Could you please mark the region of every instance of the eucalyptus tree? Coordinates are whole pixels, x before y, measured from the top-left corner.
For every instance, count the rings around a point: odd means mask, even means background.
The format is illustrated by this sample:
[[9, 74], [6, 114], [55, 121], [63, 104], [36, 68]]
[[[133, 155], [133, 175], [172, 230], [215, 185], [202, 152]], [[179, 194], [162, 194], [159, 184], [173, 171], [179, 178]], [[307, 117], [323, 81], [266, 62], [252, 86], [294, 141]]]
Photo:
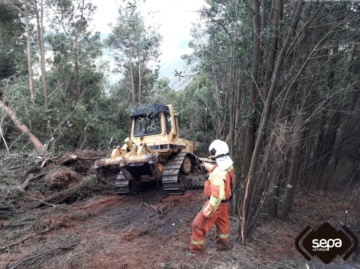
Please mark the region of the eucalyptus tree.
[[92, 73], [96, 72], [96, 59], [101, 53], [100, 32], [94, 32], [90, 24], [96, 8], [90, 1], [84, 0], [78, 0], [74, 1], [70, 0], [49, 0], [48, 6], [51, 10], [52, 16], [49, 22], [51, 29], [45, 38], [45, 41], [54, 55], [52, 63], [54, 72], [52, 75], [53, 78], [55, 72], [59, 75], [57, 79], [68, 77], [64, 84], [63, 90], [67, 91], [71, 89], [75, 89], [74, 95], [77, 102], [82, 101], [84, 97], [91, 88], [88, 72]]
[[[34, 88], [33, 70], [32, 57], [31, 38], [30, 28], [29, 15], [29, 2], [26, 0], [24, 1], [25, 13], [26, 32], [27, 38], [27, 53], [28, 69], [29, 89], [31, 98], [34, 104], [34, 99], [35, 95]], [[48, 97], [44, 96], [45, 99]]]
[[[219, 106], [214, 104], [215, 112], [224, 107], [229, 108], [230, 114], [224, 114], [222, 124], [230, 127], [223, 130], [222, 137], [227, 137], [232, 149], [232, 153], [243, 177], [242, 192], [240, 237], [244, 243], [247, 237], [251, 236], [264, 211], [285, 220], [291, 211], [294, 195], [301, 177], [306, 178], [301, 183], [309, 189], [316, 190], [324, 185], [328, 185], [328, 171], [335, 171], [337, 165], [332, 165], [332, 159], [339, 165], [342, 147], [348, 149], [346, 142], [356, 134], [358, 130], [351, 132], [348, 126], [355, 126], [359, 119], [356, 113], [358, 106], [358, 74], [353, 72], [358, 61], [358, 4], [349, 2], [333, 3], [319, 3], [300, 1], [234, 1], [208, 1], [208, 7], [203, 9], [205, 30], [194, 35], [195, 40], [190, 45], [195, 48], [195, 53], [187, 58], [197, 63], [196, 67], [200, 74], [205, 73], [212, 81], [208, 88], [210, 93], [215, 93], [220, 86], [223, 96], [230, 96]], [[214, 129], [221, 130], [221, 125], [215, 125]], [[199, 37], [206, 37], [201, 43]]]
[[[95, 12], [96, 8], [90, 1], [84, 0], [79, 0], [75, 1], [69, 0], [48, 0], [44, 2], [47, 17], [45, 18], [47, 29], [44, 35], [44, 47], [47, 55], [52, 55], [47, 59], [47, 63], [51, 69], [47, 72], [47, 84], [49, 88], [49, 111], [47, 117], [51, 118], [52, 122], [52, 127], [51, 136], [55, 137], [54, 142], [59, 139], [72, 147], [78, 147], [88, 141], [88, 127], [91, 123], [90, 114], [95, 107], [93, 102], [99, 98], [102, 93], [100, 88], [102, 76], [98, 71], [96, 63], [97, 57], [101, 55], [100, 32], [94, 32], [90, 22]], [[73, 127], [65, 132], [64, 129], [69, 126]]]
[[140, 13], [137, 6], [137, 2], [129, 3], [125, 6], [120, 6], [118, 10], [118, 16], [116, 24], [113, 28], [111, 33], [106, 41], [106, 43], [113, 53], [119, 69], [123, 74], [126, 74], [126, 83], [131, 95], [130, 100], [132, 105], [142, 102], [142, 94], [145, 89], [143, 82], [147, 69], [150, 68], [150, 64], [156, 61], [159, 55], [159, 48], [161, 40], [160, 34], [154, 29], [150, 27], [146, 27], [144, 20]]
[[[208, 93], [208, 97], [203, 107], [208, 109], [202, 110], [202, 117], [211, 120], [212, 124], [207, 126], [207, 130], [212, 139], [218, 138], [226, 140], [229, 144], [231, 153], [235, 163], [237, 179], [241, 180], [243, 176], [243, 154], [245, 143], [245, 129], [248, 124], [249, 105], [250, 101], [248, 95], [249, 86], [251, 79], [249, 68], [251, 61], [252, 49], [250, 45], [252, 39], [250, 23], [252, 13], [248, 13], [247, 4], [243, 1], [234, 0], [220, 1], [211, 1], [209, 0], [206, 7], [203, 7], [200, 11], [202, 23], [195, 26], [192, 32], [193, 39], [188, 46], [194, 49], [194, 53], [184, 57], [193, 68], [194, 73], [201, 77], [206, 77], [208, 81], [206, 89]], [[234, 214], [237, 208], [236, 203], [237, 199], [233, 199], [232, 213]]]
[[[48, 110], [48, 93], [47, 78], [45, 65], [46, 65], [45, 53], [44, 34], [45, 30], [44, 23], [44, 0], [35, 1], [37, 0], [34, 1], [34, 7], [37, 24], [38, 42], [40, 56], [41, 76], [43, 90], [44, 102], [44, 108], [46, 113]], [[25, 1], [25, 5], [27, 5], [27, 1]]]
[[249, 63], [249, 55], [251, 54], [246, 51], [250, 36], [249, 30], [244, 23], [241, 18], [246, 18], [245, 6], [242, 1], [226, 0], [228, 1], [206, 1], [208, 5], [200, 10], [202, 21], [202, 25], [195, 25], [192, 31], [193, 40], [190, 42], [189, 46], [194, 49], [194, 54], [184, 57], [189, 64], [193, 64], [195, 74], [205, 75], [213, 82], [207, 87], [212, 101], [207, 105], [212, 108], [209, 112], [214, 121], [215, 136], [223, 139], [227, 139], [233, 149], [235, 145], [239, 146], [237, 139], [231, 135], [234, 133], [229, 129], [237, 129], [242, 120], [241, 118], [237, 118], [235, 111], [240, 110], [240, 102], [241, 91], [239, 82], [242, 75], [244, 67]]
[[[285, 186], [281, 191], [286, 194], [282, 206], [280, 218], [286, 220], [291, 209], [294, 195], [298, 185], [301, 166], [309, 172], [318, 165], [322, 165], [320, 170], [324, 172], [332, 152], [341, 120], [342, 101], [348, 95], [348, 91], [352, 91], [352, 85], [357, 82], [358, 78], [354, 77], [345, 81], [344, 76], [347, 72], [337, 72], [341, 58], [346, 67], [351, 54], [353, 42], [358, 42], [357, 31], [357, 26], [349, 26], [353, 20], [358, 18], [357, 7], [350, 3], [318, 3], [298, 2], [294, 1], [289, 3], [275, 2], [281, 16], [272, 16], [273, 24], [278, 28], [277, 34], [276, 51], [273, 57], [273, 64], [270, 82], [260, 80], [260, 91], [263, 95], [264, 102], [249, 170], [246, 181], [242, 215], [242, 237], [246, 238], [245, 232], [251, 236], [261, 212], [269, 201], [274, 184], [278, 178], [283, 178], [283, 183], [277, 187]], [[304, 151], [307, 142], [315, 143], [315, 147], [308, 152]], [[321, 179], [318, 173], [316, 178]], [[268, 55], [272, 52], [269, 48]], [[315, 134], [309, 136], [309, 132]], [[331, 114], [330, 119], [326, 116]], [[311, 164], [305, 161], [310, 160]], [[265, 73], [264, 78], [268, 78]], [[327, 126], [324, 131], [323, 126]]]

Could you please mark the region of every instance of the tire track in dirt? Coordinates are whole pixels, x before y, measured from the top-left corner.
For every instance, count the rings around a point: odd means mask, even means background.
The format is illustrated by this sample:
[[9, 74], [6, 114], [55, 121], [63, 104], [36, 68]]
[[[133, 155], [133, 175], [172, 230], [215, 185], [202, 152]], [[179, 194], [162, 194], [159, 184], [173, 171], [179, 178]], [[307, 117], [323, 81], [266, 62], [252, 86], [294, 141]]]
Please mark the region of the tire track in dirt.
[[[193, 194], [189, 194], [182, 196], [167, 196], [163, 191], [151, 190], [150, 191], [134, 196], [125, 196], [117, 203], [111, 206], [92, 218], [92, 220], [84, 224], [84, 227], [91, 228], [96, 226], [96, 227], [104, 229], [111, 229], [120, 231], [130, 229], [149, 229], [153, 235], [174, 234], [184, 222], [193, 217], [198, 207], [190, 204], [190, 199]], [[199, 196], [200, 192], [193, 192], [195, 196]]]
[[[156, 190], [148, 190], [150, 191], [140, 193], [135, 196], [125, 196], [113, 203], [82, 223], [81, 233], [83, 234], [83, 239], [84, 249], [80, 251], [84, 253], [83, 261], [86, 261], [86, 268], [95, 268], [99, 266], [102, 268], [154, 268], [159, 262], [174, 261], [182, 262], [187, 259], [185, 255], [190, 238], [191, 228], [191, 223], [199, 208], [197, 204], [197, 199], [202, 196], [202, 191], [190, 191], [181, 196], [168, 196], [164, 192]], [[89, 206], [86, 210], [92, 210]]]

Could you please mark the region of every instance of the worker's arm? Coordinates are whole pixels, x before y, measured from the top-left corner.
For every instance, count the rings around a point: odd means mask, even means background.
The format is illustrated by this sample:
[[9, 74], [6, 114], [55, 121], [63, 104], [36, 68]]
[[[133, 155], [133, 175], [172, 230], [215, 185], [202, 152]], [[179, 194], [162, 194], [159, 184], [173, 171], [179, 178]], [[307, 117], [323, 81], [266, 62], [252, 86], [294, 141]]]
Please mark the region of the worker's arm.
[[207, 172], [211, 170], [214, 165], [215, 164], [211, 164], [204, 162], [202, 162], [201, 165], [205, 170], [206, 172], [207, 170]]
[[209, 179], [211, 182], [211, 194], [210, 199], [208, 205], [204, 208], [203, 213], [203, 215], [207, 218], [211, 216], [217, 209], [223, 199], [224, 199], [225, 195], [225, 185], [223, 177], [223, 173], [212, 173]]

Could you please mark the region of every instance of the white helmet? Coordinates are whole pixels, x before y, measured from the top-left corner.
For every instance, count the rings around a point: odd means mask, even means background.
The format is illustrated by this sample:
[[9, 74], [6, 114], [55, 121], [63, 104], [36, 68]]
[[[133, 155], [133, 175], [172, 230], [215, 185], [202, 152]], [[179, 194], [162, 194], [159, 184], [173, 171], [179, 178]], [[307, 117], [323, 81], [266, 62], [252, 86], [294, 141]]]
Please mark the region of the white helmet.
[[221, 170], [225, 170], [229, 168], [233, 163], [229, 155], [229, 148], [226, 142], [217, 139], [212, 142], [209, 147], [209, 152], [211, 156], [209, 157], [215, 158], [216, 161], [218, 165]]

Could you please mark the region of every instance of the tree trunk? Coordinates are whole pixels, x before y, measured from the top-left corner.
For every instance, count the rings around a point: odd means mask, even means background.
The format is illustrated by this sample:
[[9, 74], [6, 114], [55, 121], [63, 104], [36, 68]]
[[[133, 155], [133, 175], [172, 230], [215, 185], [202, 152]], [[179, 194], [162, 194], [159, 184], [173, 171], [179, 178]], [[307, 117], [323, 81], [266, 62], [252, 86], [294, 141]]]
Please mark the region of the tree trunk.
[[303, 6], [303, 3], [299, 3], [296, 10], [294, 12], [293, 21], [285, 41], [278, 55], [273, 74], [269, 91], [261, 117], [260, 124], [252, 157], [248, 173], [245, 184], [245, 191], [243, 200], [242, 211], [242, 219], [240, 225], [241, 235], [240, 235], [242, 243], [245, 244], [248, 231], [247, 228], [251, 220], [247, 218], [248, 214], [248, 209], [249, 203], [252, 193], [253, 186], [256, 172], [257, 164], [262, 144], [265, 138], [265, 133], [267, 125], [268, 127], [271, 112], [271, 108], [273, 100], [275, 96], [275, 91], [283, 60], [284, 54], [287, 49], [291, 39], [293, 35], [293, 29], [296, 29]]
[[268, 52], [268, 59], [267, 61], [265, 75], [263, 89], [263, 95], [265, 100], [266, 100], [268, 93], [269, 85], [273, 69], [275, 63], [275, 59], [277, 50], [278, 38], [279, 29], [280, 13], [280, 0], [274, 0], [272, 3], [272, 9], [271, 14], [273, 14], [272, 23], [272, 36]]
[[44, 42], [43, 31], [44, 33], [43, 16], [43, 0], [40, 0], [40, 11], [38, 8], [36, 14], [37, 18], [38, 32], [39, 40], [39, 44], [41, 60], [41, 72], [43, 88], [44, 102], [44, 107], [46, 113], [48, 110], [48, 106], [47, 85], [46, 73], [45, 64], [45, 57]]
[[13, 111], [0, 100], [0, 108], [8, 115], [15, 125], [23, 134], [28, 136], [29, 140], [34, 146], [35, 150], [40, 154], [46, 154], [47, 150], [37, 137], [28, 129], [28, 127], [20, 122]]
[[[353, 103], [349, 104], [349, 109], [347, 109], [351, 112], [348, 114], [347, 118], [344, 122], [344, 126], [343, 128], [344, 130], [341, 137], [339, 145], [337, 145], [334, 155], [335, 156], [334, 161], [334, 163], [331, 174], [334, 174], [338, 165], [340, 158], [341, 151], [346, 139], [345, 135], [349, 129], [349, 123], [352, 116], [353, 116], [355, 107], [358, 102], [359, 97], [360, 95], [360, 91], [359, 89], [355, 89], [352, 95], [352, 102]], [[324, 191], [326, 192], [328, 187], [329, 181], [329, 179], [325, 181], [324, 186]]]
[[[324, 111], [323, 120], [323, 126], [320, 130], [313, 161], [314, 165], [313, 168], [313, 172], [309, 183], [309, 187], [316, 189], [323, 183], [321, 181], [324, 169], [325, 169], [329, 161], [336, 138], [337, 134], [337, 130], [341, 123], [341, 116], [340, 112], [336, 111], [331, 118], [329, 122], [328, 121], [329, 116], [327, 111]], [[330, 91], [334, 88], [334, 84], [335, 72], [338, 60], [338, 46], [334, 46], [333, 53], [329, 48], [325, 51], [327, 55], [330, 60], [329, 71], [327, 82], [327, 87]], [[337, 108], [340, 110], [343, 108], [339, 107]], [[336, 107], [333, 108], [336, 110]]]
[[76, 90], [77, 102], [80, 102], [81, 100], [81, 96], [80, 81], [79, 62], [79, 48], [78, 43], [79, 31], [78, 27], [76, 27], [75, 34], [75, 49], [74, 47], [75, 55], [75, 76]]
[[30, 38], [31, 38], [29, 23], [28, 1], [29, 0], [25, 0], [25, 21], [26, 25], [27, 43], [27, 58], [28, 68], [29, 86], [30, 96], [33, 103], [34, 105], [35, 103], [35, 99], [34, 101], [35, 96], [34, 89], [33, 75], [32, 68], [32, 57], [31, 46], [31, 42]]
[[[287, 184], [286, 192], [280, 217], [281, 220], [285, 221], [292, 208], [293, 200], [298, 184], [298, 179], [299, 161], [301, 153], [300, 149], [302, 137], [304, 137], [304, 130], [306, 129], [301, 127], [305, 125], [305, 119], [309, 109], [308, 104], [313, 87], [313, 81], [316, 81], [315, 73], [316, 75], [316, 69], [323, 64], [323, 58], [319, 56], [319, 60], [315, 56], [312, 60], [311, 57], [315, 52], [320, 43], [325, 39], [323, 37], [320, 41], [321, 25], [319, 19], [315, 23], [316, 26], [314, 32], [311, 44], [312, 49], [310, 51], [309, 55], [304, 63], [309, 62], [309, 70], [307, 76], [309, 83], [304, 87], [305, 91], [305, 95], [303, 96], [301, 108], [294, 122], [294, 128], [295, 128], [292, 141], [291, 154], [291, 161]], [[334, 116], [334, 123], [330, 124], [331, 132], [325, 132], [325, 139], [324, 139], [329, 147], [327, 153], [331, 152], [335, 141], [339, 117], [336, 116], [340, 114], [337, 111]], [[325, 162], [327, 164], [330, 155], [328, 153], [327, 156], [322, 155], [320, 163]], [[329, 81], [333, 81], [334, 74], [332, 70], [329, 77]], [[335, 68], [336, 60], [333, 59], [331, 68]], [[317, 56], [322, 55], [323, 51], [320, 49]], [[328, 82], [328, 87], [331, 88], [333, 87]], [[327, 124], [324, 121], [324, 126]]]
[[81, 89], [80, 84], [81, 86], [80, 77], [80, 69], [79, 60], [80, 56], [79, 37], [81, 30], [82, 32], [84, 21], [83, 13], [85, 2], [84, 4], [85, 0], [82, 1], [81, 14], [80, 18], [75, 24], [75, 49], [74, 47], [75, 55], [75, 74], [76, 88], [77, 98], [77, 102], [81, 102]]
[[[290, 167], [287, 184], [286, 189], [286, 194], [284, 199], [283, 204], [282, 210], [280, 215], [280, 219], [284, 221], [286, 220], [290, 211], [292, 207], [294, 195], [296, 190], [298, 179], [298, 171], [300, 155], [301, 133], [299, 130], [296, 130], [293, 136], [292, 141], [293, 144], [291, 148], [291, 160]], [[299, 128], [299, 126], [295, 126], [295, 128]], [[298, 124], [302, 122], [300, 120]]]
[[266, 8], [266, 0], [261, 0], [261, 13], [262, 11], [261, 20], [261, 27], [260, 31], [261, 33], [265, 30], [266, 26], [266, 16], [267, 14], [265, 6]]
[[252, 76], [250, 86], [250, 96], [249, 115], [248, 126], [246, 132], [244, 164], [244, 168], [243, 169], [245, 178], [247, 176], [249, 169], [252, 155], [254, 147], [254, 138], [257, 124], [256, 119], [255, 113], [255, 109], [258, 87], [257, 83], [259, 75], [260, 49], [260, 30], [261, 24], [260, 9], [259, 0], [254, 0], [254, 5], [253, 9], [255, 14], [254, 17], [254, 24], [253, 28], [254, 32], [254, 48], [252, 70]]
[[133, 52], [131, 47], [130, 49], [130, 57], [129, 62], [130, 76], [131, 90], [132, 100], [132, 104], [134, 107], [136, 103], [135, 94], [135, 85], [134, 81], [133, 66], [133, 62], [131, 61], [133, 61], [132, 57], [133, 59], [133, 54], [132, 54]]
[[[294, 123], [294, 128], [293, 135], [291, 141], [291, 159], [290, 166], [286, 188], [285, 199], [284, 197], [283, 206], [280, 215], [280, 219], [284, 221], [286, 220], [291, 210], [293, 203], [294, 196], [297, 189], [298, 181], [299, 164], [300, 160], [301, 152], [301, 146], [302, 140], [305, 128], [304, 127], [306, 115], [307, 115], [306, 106], [310, 98], [310, 94], [313, 88], [309, 86], [305, 88], [305, 93], [302, 99], [302, 104], [300, 110], [296, 116]], [[312, 85], [311, 81], [309, 84]]]
[[138, 101], [139, 105], [141, 102], [141, 98], [142, 90], [141, 92], [142, 82], [142, 74], [141, 69], [142, 71], [141, 67], [142, 65], [140, 60], [139, 58], [138, 70], [139, 68], [138, 73]]
[[[230, 120], [228, 135], [226, 139], [229, 145], [230, 150], [230, 154], [234, 163], [235, 177], [235, 186], [240, 186], [239, 182], [242, 180], [241, 176], [243, 156], [243, 134], [242, 127], [241, 109], [243, 98], [241, 98], [243, 94], [242, 89], [243, 73], [243, 65], [237, 66], [238, 59], [236, 53], [238, 43], [233, 41], [239, 39], [239, 35], [237, 28], [233, 37], [228, 36], [231, 43], [231, 58], [230, 69], [228, 81], [229, 94], [225, 104], [228, 104], [229, 110], [229, 122]], [[239, 214], [239, 199], [240, 189], [236, 188], [233, 192], [233, 197], [230, 208], [230, 214], [235, 215]], [[240, 18], [238, 12], [236, 12], [236, 18]]]

